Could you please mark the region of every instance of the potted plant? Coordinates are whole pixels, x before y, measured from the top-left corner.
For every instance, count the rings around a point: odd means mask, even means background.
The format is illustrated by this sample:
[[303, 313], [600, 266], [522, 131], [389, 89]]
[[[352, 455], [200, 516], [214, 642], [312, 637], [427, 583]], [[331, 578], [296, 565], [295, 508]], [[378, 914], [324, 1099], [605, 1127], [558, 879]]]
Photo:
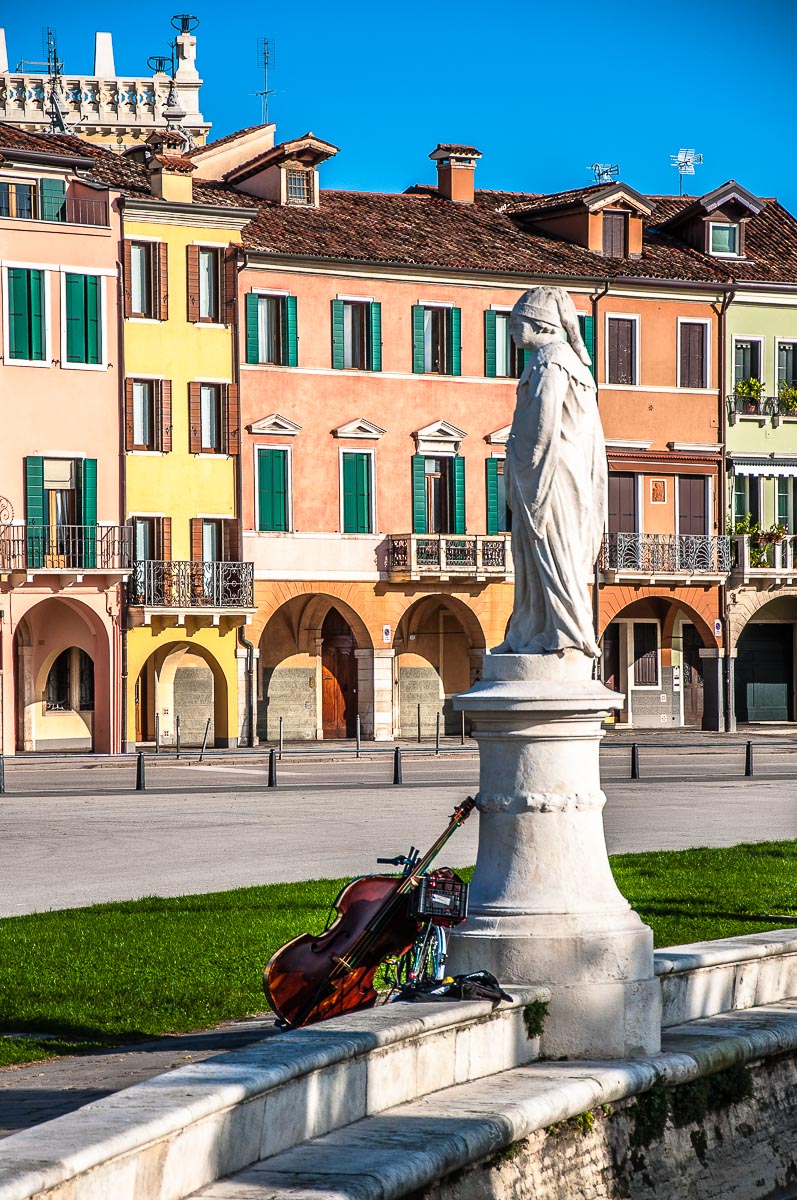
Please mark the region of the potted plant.
[[776, 523], [760, 535], [763, 541], [768, 544], [773, 544], [782, 541], [788, 532], [787, 525], [780, 523]]
[[736, 521], [733, 528], [734, 535], [745, 536], [749, 539], [749, 566], [754, 567], [767, 566], [767, 543], [766, 536], [762, 530], [759, 522], [753, 521], [749, 513], [742, 518]]
[[763, 382], [756, 377], [750, 377], [745, 379], [737, 380], [735, 387], [735, 395], [742, 403], [743, 411], [750, 414], [758, 414], [760, 410], [761, 399], [763, 388]]
[[785, 381], [781, 381], [779, 385], [778, 395], [779, 411], [784, 415], [792, 416], [797, 414], [797, 386], [793, 383], [790, 384]]

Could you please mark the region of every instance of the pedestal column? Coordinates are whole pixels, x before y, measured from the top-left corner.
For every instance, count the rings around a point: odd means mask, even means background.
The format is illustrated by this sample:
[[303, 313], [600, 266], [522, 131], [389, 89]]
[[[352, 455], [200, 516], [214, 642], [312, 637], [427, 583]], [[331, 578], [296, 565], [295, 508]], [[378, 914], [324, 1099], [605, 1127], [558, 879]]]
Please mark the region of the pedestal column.
[[546, 984], [553, 992], [543, 1036], [543, 1053], [550, 1057], [624, 1057], [658, 1051], [660, 1044], [660, 994], [654, 973], [652, 934], [617, 889], [608, 862], [602, 818], [605, 797], [600, 787], [598, 755], [602, 720], [623, 698], [590, 678], [592, 661], [578, 651], [557, 655], [486, 655], [482, 680], [453, 701], [470, 719], [480, 752], [479, 849], [470, 895], [470, 917], [451, 936], [449, 968], [453, 973], [487, 968], [505, 983]]

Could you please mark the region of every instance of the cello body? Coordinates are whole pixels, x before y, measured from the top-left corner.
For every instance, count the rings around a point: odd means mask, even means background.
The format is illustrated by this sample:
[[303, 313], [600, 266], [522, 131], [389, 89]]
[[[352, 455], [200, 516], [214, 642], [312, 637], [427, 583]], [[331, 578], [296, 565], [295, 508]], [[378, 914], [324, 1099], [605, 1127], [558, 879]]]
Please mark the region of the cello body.
[[[403, 880], [394, 876], [367, 876], [353, 880], [341, 891], [334, 904], [338, 915], [332, 925], [321, 935], [302, 934], [278, 950], [267, 963], [262, 977], [265, 995], [277, 1016], [291, 1027], [298, 1027], [374, 1005], [378, 996], [373, 985], [376, 971], [386, 958], [407, 953], [415, 938], [419, 923], [407, 914], [407, 905], [400, 903], [396, 894]], [[379, 923], [374, 921], [375, 912], [386, 911], [386, 907], [394, 909], [389, 920]], [[350, 966], [347, 961], [347, 953], [357, 946], [357, 952]]]

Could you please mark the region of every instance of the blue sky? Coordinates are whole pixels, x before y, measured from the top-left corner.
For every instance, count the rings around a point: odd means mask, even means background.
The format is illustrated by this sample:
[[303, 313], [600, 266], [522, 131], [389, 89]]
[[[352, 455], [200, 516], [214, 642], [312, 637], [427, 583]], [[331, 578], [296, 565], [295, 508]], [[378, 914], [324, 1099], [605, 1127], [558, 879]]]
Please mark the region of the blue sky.
[[[341, 147], [340, 155], [322, 168], [322, 186], [391, 191], [434, 179], [434, 167], [427, 157], [438, 141], [474, 143], [484, 154], [477, 172], [477, 186], [532, 191], [564, 189], [589, 183], [588, 163], [619, 162], [622, 179], [642, 192], [678, 192], [678, 175], [669, 165], [669, 156], [685, 145], [703, 153], [705, 162], [684, 190], [701, 195], [732, 176], [761, 196], [776, 196], [797, 214], [795, 123], [797, 112], [797, 7], [788, 0], [759, 0], [754, 6], [735, 0], [648, 4], [616, 0], [610, 5], [574, 0], [549, 3], [429, 0], [423, 5], [389, 5], [362, 2], [262, 6], [243, 0], [233, 6], [194, 0], [200, 25], [197, 31], [202, 107], [216, 137], [260, 121], [258, 37], [269, 36], [277, 45], [270, 114], [281, 140], [310, 130]], [[154, 0], [141, 0], [132, 8], [109, 7], [98, 21], [46, 1], [3, 13], [10, 61], [41, 58], [42, 23], [56, 27], [59, 51], [68, 72], [91, 72], [94, 28], [112, 30], [118, 72], [145, 74], [147, 56], [167, 49], [172, 8]]]

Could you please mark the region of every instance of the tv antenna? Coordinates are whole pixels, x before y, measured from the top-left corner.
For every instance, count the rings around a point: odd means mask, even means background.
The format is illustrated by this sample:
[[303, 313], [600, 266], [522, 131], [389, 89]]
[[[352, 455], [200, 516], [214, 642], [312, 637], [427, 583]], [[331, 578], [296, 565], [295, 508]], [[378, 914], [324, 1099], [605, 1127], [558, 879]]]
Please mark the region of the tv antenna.
[[50, 120], [49, 133], [66, 133], [67, 129], [64, 118], [68, 110], [63, 97], [63, 89], [61, 79], [63, 72], [63, 63], [58, 56], [55, 30], [48, 26], [43, 32], [43, 40], [47, 58], [47, 74], [48, 78], [45, 95], [46, 104], [45, 111]]
[[592, 172], [595, 183], [612, 183], [619, 175], [619, 164], [603, 164], [595, 162], [586, 169]]
[[253, 95], [261, 97], [261, 118], [264, 125], [269, 124], [269, 97], [274, 94], [274, 89], [269, 88], [269, 69], [276, 66], [275, 44], [272, 38], [258, 38], [258, 64], [263, 70], [263, 90]]
[[681, 148], [676, 155], [670, 155], [671, 160], [670, 165], [678, 170], [679, 174], [680, 189], [679, 194], [683, 196], [683, 187], [684, 175], [695, 175], [695, 165], [703, 165], [703, 155], [696, 153], [693, 148]]

